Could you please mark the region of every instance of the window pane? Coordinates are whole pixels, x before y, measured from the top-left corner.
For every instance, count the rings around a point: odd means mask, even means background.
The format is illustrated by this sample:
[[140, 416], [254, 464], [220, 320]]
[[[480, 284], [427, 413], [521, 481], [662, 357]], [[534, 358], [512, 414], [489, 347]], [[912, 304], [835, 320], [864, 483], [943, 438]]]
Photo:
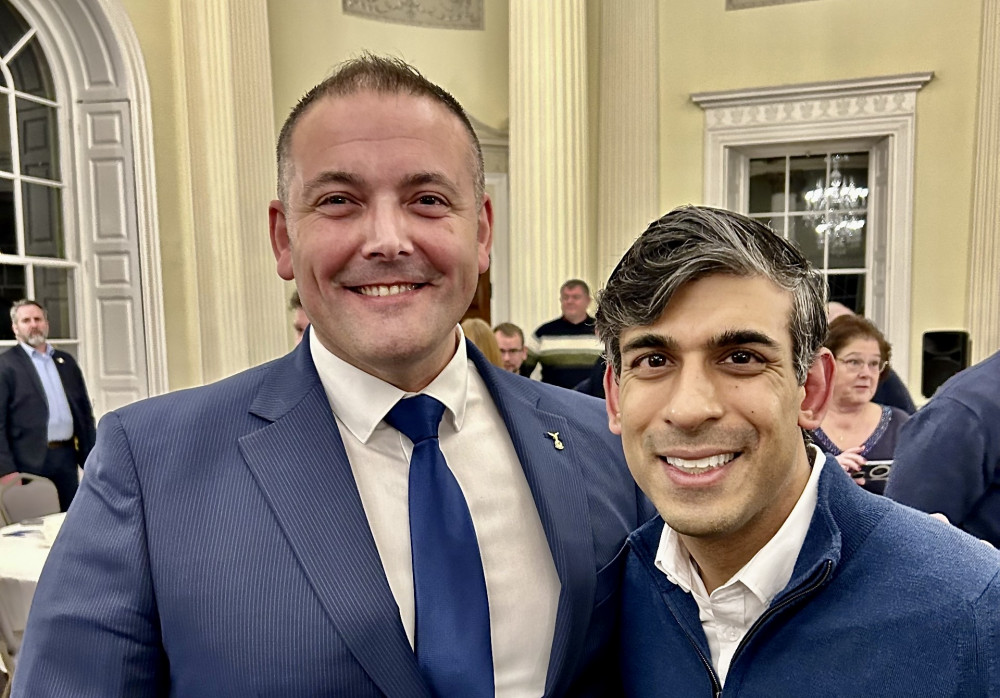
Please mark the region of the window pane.
[[785, 208], [785, 157], [778, 158], [754, 159], [749, 160], [749, 213], [784, 212]]
[[809, 209], [805, 197], [805, 193], [818, 188], [823, 189], [826, 185], [826, 154], [820, 155], [797, 156], [790, 158], [789, 187], [791, 201], [789, 210], [796, 211], [804, 211]]
[[21, 174], [53, 180], [59, 180], [56, 109], [52, 107], [22, 98], [16, 98], [16, 106], [21, 164]]
[[72, 320], [70, 298], [70, 292], [72, 281], [72, 273], [70, 269], [56, 268], [49, 268], [36, 266], [34, 269], [35, 299], [45, 306], [50, 327], [50, 338], [71, 338], [76, 337]]
[[789, 216], [789, 230], [788, 239], [799, 248], [813, 266], [819, 269], [823, 269], [823, 252], [822, 237], [817, 234], [815, 227], [809, 220], [801, 216]]
[[841, 220], [828, 230], [829, 242], [829, 268], [865, 268], [866, 231], [867, 233], [866, 219], [863, 215], [856, 217], [852, 216]]
[[858, 314], [865, 314], [865, 274], [832, 274], [828, 276], [829, 300], [839, 302], [851, 309]]
[[62, 217], [61, 190], [55, 187], [22, 181], [24, 215], [25, 253], [30, 256], [61, 258], [66, 257], [63, 232]]
[[852, 185], [867, 188], [868, 184], [868, 174], [869, 154], [866, 152], [854, 152], [835, 156], [839, 171], [842, 173], [842, 177], [844, 185]]
[[[17, 254], [17, 247], [15, 229], [15, 216], [13, 190], [13, 181], [8, 179], [0, 178], [0, 253], [9, 254]], [[2, 318], [0, 318], [0, 324], [4, 324]]]
[[29, 28], [26, 22], [7, 0], [0, 0], [0, 56], [5, 56], [23, 35], [26, 34]]
[[[4, 320], [9, 319], [9, 311], [14, 302], [26, 296], [25, 268], [21, 266], [9, 265], [0, 265], [0, 309], [2, 309]], [[0, 340], [13, 340], [14, 336], [10, 322], [4, 321], [0, 323]]]
[[37, 39], [33, 37], [18, 53], [9, 64], [13, 79], [13, 87], [17, 90], [52, 100], [56, 99], [52, 78], [46, 58]]
[[13, 174], [12, 143], [9, 125], [10, 122], [9, 117], [10, 99], [6, 93], [0, 92], [0, 171]]

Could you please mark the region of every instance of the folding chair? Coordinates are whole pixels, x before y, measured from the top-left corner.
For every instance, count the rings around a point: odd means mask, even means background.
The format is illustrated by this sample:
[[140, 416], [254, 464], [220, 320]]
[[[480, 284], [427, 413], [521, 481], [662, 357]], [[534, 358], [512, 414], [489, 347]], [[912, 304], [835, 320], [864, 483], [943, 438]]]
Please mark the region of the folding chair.
[[60, 509], [57, 490], [54, 484], [47, 478], [20, 472], [18, 477], [0, 484], [0, 515], [6, 523], [14, 523], [54, 513], [59, 513]]

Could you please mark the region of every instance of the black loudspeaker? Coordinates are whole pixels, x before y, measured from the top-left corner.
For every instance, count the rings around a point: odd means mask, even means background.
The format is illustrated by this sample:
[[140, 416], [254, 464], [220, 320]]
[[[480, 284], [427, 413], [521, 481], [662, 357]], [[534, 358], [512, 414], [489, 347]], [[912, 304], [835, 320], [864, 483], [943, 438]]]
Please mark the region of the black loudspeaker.
[[921, 391], [924, 397], [930, 398], [940, 386], [952, 376], [969, 366], [970, 346], [968, 333], [963, 331], [932, 331], [923, 333], [922, 350], [922, 370]]

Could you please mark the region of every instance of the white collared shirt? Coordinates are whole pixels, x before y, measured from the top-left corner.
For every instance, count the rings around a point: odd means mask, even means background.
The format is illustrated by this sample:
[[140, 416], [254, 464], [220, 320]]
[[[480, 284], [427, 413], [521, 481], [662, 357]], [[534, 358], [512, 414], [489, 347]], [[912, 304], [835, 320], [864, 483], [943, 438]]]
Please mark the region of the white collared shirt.
[[27, 353], [43, 387], [48, 409], [48, 422], [47, 435], [48, 441], [65, 441], [73, 438], [74, 432], [74, 425], [70, 405], [55, 362], [63, 363], [63, 358], [54, 358], [54, 349], [51, 344], [46, 344], [45, 351], [39, 351], [24, 342], [19, 342], [19, 346]]
[[674, 584], [693, 597], [699, 609], [699, 615], [710, 649], [712, 662], [723, 686], [736, 649], [754, 622], [762, 615], [776, 595], [788, 585], [816, 508], [819, 476], [826, 456], [813, 446], [815, 451], [811, 473], [804, 490], [786, 520], [772, 538], [727, 582], [708, 594], [695, 564], [677, 533], [665, 524], [655, 558], [656, 567]]
[[[560, 584], [540, 519], [518, 457], [504, 423], [486, 387], [467, 354], [463, 335], [458, 327], [459, 346], [452, 360], [421, 393], [435, 397], [447, 407], [439, 429], [440, 447], [467, 500], [480, 546], [489, 603], [496, 696], [542, 696], [553, 638]], [[409, 439], [383, 421], [389, 410], [407, 393], [353, 366], [329, 352], [309, 329], [311, 354], [336, 419], [388, 582], [399, 609], [402, 623], [412, 648], [414, 633], [414, 594], [408, 518], [408, 471], [412, 445]]]

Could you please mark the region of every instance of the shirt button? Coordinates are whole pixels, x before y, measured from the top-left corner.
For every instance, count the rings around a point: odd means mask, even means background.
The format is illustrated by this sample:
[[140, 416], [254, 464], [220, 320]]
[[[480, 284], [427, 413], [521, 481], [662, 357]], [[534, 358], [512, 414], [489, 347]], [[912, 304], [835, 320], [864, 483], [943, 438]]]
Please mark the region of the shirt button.
[[728, 641], [733, 642], [739, 639], [740, 635], [739, 630], [734, 627], [730, 626], [725, 629], [725, 636]]

